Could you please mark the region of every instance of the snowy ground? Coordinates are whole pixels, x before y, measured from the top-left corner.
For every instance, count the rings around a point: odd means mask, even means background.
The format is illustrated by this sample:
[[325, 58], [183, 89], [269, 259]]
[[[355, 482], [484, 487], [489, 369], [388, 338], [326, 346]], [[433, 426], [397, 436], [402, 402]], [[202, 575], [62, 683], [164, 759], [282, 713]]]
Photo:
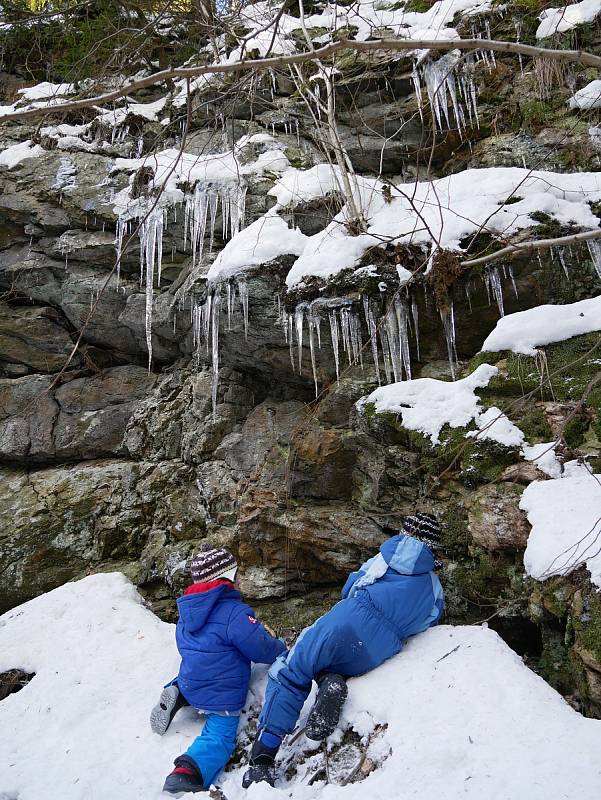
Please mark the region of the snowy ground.
[[[225, 775], [221, 785], [229, 800], [273, 797], [297, 800], [412, 797], [422, 800], [469, 798], [500, 800], [597, 799], [601, 790], [601, 764], [598, 759], [601, 722], [581, 718], [553, 689], [529, 670], [495, 633], [485, 628], [440, 626], [410, 641], [403, 653], [367, 676], [352, 681], [343, 719], [366, 737], [378, 722], [389, 725], [378, 747], [380, 755], [392, 749], [392, 755], [364, 783], [345, 786], [283, 782], [274, 791], [261, 784], [244, 793], [240, 786], [241, 768]], [[198, 732], [199, 724], [192, 711], [181, 711], [173, 727], [163, 739], [150, 733], [148, 715], [161, 685], [177, 668], [173, 626], [161, 622], [142, 606], [138, 594], [121, 574], [93, 575], [40, 597], [0, 617], [0, 671], [17, 666], [37, 673], [29, 685], [0, 703], [0, 799], [5, 800], [135, 800], [161, 798], [160, 787], [173, 759]]]

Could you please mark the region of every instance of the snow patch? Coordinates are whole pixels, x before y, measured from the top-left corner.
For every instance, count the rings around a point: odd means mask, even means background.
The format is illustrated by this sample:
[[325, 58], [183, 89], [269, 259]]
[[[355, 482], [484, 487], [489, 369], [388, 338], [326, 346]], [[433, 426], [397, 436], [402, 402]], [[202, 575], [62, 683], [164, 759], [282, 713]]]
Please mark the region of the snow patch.
[[507, 350], [528, 355], [535, 355], [538, 347], [565, 340], [575, 336], [601, 330], [601, 294], [600, 296], [565, 305], [542, 305], [502, 317], [482, 345], [482, 352], [493, 352]]
[[238, 273], [256, 265], [266, 264], [285, 254], [299, 255], [303, 251], [307, 238], [300, 230], [288, 227], [287, 223], [280, 217], [273, 213], [260, 218], [232, 238], [218, 255], [207, 274], [208, 282], [217, 282], [226, 280]]
[[574, 465], [567, 475], [557, 479], [533, 482], [524, 490], [519, 507], [526, 512], [532, 527], [524, 557], [526, 572], [541, 581], [553, 575], [565, 575], [584, 563], [589, 570], [592, 582], [601, 588], [601, 475], [594, 475], [581, 466]]
[[440, 430], [447, 424], [454, 428], [465, 426], [481, 414], [480, 399], [475, 395], [474, 390], [488, 385], [491, 378], [499, 372], [497, 368], [487, 364], [482, 364], [467, 377], [453, 382], [448, 382], [430, 378], [421, 378], [392, 384], [380, 387], [356, 404], [360, 408], [369, 403], [374, 403], [377, 412], [384, 412], [388, 411], [401, 414], [403, 427], [428, 435], [433, 443], [439, 443]]
[[[601, 783], [598, 749], [601, 722], [581, 717], [488, 628], [439, 626], [409, 640], [402, 653], [367, 675], [349, 681], [349, 694], [340, 726], [356, 728], [366, 738], [378, 723], [389, 725], [382, 739], [374, 744], [382, 756], [392, 753], [363, 783], [345, 786], [303, 783], [298, 775], [289, 782], [282, 775], [274, 790], [258, 784], [246, 791], [241, 788], [242, 766], [225, 773], [219, 781], [228, 800], [264, 800], [267, 796], [284, 800], [358, 800], [367, 796], [380, 800], [401, 794], [431, 800], [450, 798], [505, 800], [509, 797], [536, 800], [564, 797], [597, 800]], [[122, 800], [160, 800], [163, 778], [172, 768], [173, 758], [185, 750], [202, 728], [193, 709], [181, 710], [165, 737], [158, 737], [150, 731], [148, 716], [163, 684], [178, 671], [173, 625], [163, 623], [144, 607], [140, 596], [120, 573], [92, 575], [41, 596], [0, 617], [0, 671], [18, 666], [37, 675], [23, 690], [2, 700], [0, 736], [1, 792], [21, 800], [83, 800], [118, 797]], [[265, 669], [255, 669], [249, 700], [260, 702]]]
[[23, 161], [30, 158], [35, 158], [41, 155], [44, 151], [42, 147], [38, 145], [34, 145], [30, 139], [25, 141], [12, 145], [0, 152], [0, 166], [5, 166], [9, 169], [13, 168]]
[[539, 16], [541, 22], [536, 33], [536, 39], [546, 38], [558, 33], [568, 31], [581, 24], [593, 21], [601, 12], [601, 0], [583, 0], [577, 3], [558, 8], [545, 9]]
[[586, 109], [601, 108], [601, 80], [593, 80], [586, 86], [579, 90], [569, 99], [568, 103], [570, 108]]

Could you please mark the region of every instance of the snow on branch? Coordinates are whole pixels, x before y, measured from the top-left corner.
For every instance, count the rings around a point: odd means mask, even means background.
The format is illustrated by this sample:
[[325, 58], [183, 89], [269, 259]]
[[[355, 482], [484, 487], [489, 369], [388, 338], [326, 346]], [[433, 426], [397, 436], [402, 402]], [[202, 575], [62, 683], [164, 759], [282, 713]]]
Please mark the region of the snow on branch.
[[232, 74], [253, 70], [265, 70], [329, 58], [340, 50], [366, 52], [386, 50], [390, 51], [411, 52], [422, 49], [442, 51], [457, 50], [475, 51], [480, 50], [540, 57], [553, 61], [570, 62], [601, 68], [601, 56], [586, 51], [549, 49], [524, 43], [473, 38], [444, 40], [422, 39], [378, 39], [366, 41], [343, 39], [325, 45], [318, 49], [264, 58], [248, 59], [227, 63], [218, 63], [188, 67], [169, 68], [130, 82], [118, 89], [97, 96], [70, 101], [48, 107], [41, 107], [5, 112], [0, 119], [8, 121], [28, 119], [51, 113], [56, 114], [111, 102], [131, 94], [141, 89], [174, 79], [189, 79], [210, 74]]

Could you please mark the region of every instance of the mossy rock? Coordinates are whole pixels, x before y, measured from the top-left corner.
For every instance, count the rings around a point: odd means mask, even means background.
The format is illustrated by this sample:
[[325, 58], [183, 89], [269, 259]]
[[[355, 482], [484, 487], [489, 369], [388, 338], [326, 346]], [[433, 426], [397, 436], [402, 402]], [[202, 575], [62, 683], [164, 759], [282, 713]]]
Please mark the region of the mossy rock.
[[279, 635], [286, 631], [293, 631], [297, 633], [314, 622], [340, 600], [340, 590], [335, 589], [331, 590], [311, 592], [302, 597], [292, 597], [284, 600], [261, 603], [256, 602], [255, 607], [258, 617]]

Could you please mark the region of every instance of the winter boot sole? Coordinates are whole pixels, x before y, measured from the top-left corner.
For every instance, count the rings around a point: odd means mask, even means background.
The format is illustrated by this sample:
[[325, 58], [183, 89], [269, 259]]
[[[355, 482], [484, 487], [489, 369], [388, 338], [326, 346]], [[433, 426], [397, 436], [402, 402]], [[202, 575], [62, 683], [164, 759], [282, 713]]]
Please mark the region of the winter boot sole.
[[176, 712], [180, 706], [178, 703], [180, 697], [180, 693], [177, 686], [171, 685], [162, 690], [159, 701], [150, 714], [150, 723], [152, 731], [157, 734], [163, 736], [168, 729]]
[[305, 735], [315, 741], [321, 741], [331, 735], [337, 727], [341, 712], [348, 693], [346, 682], [342, 676], [335, 674], [327, 674], [320, 683], [317, 697], [309, 715], [305, 728]]

